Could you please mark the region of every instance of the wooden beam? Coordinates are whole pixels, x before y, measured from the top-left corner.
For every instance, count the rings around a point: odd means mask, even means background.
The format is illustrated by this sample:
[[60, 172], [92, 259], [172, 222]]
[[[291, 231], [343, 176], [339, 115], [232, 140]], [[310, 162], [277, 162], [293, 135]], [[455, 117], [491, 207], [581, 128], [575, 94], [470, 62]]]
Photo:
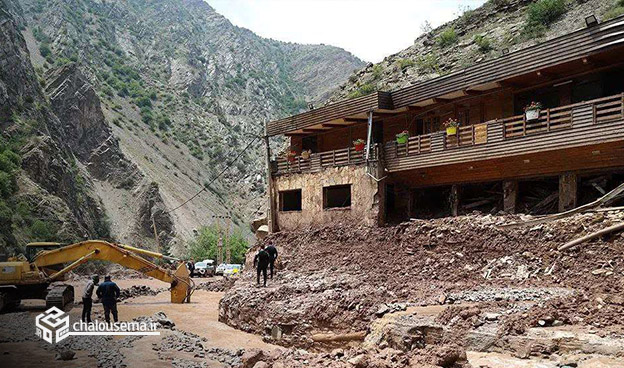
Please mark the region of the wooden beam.
[[366, 122], [369, 120], [366, 118], [345, 118], [344, 120], [345, 122], [354, 123], [361, 123]]
[[324, 132], [330, 130], [331, 130], [331, 128], [327, 129], [319, 128], [305, 128], [301, 130], [303, 131], [301, 132], [307, 133], [311, 133]]
[[538, 77], [552, 79], [557, 79], [560, 77], [554, 73], [542, 71], [541, 70], [536, 73]]
[[323, 122], [322, 127], [333, 128], [350, 127], [348, 126], [352, 124], [346, 124], [328, 123], [324, 123]]
[[468, 90], [462, 90], [462, 93], [467, 96], [478, 96], [483, 94], [483, 92], [482, 91]]
[[444, 103], [449, 102], [454, 100], [452, 99], [446, 98], [434, 97], [432, 99], [434, 103]]

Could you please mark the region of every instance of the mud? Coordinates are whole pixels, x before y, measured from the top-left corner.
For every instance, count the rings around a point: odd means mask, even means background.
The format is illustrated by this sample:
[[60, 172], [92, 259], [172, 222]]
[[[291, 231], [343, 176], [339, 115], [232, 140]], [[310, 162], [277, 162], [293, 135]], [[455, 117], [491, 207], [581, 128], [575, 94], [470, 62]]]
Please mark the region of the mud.
[[[411, 335], [398, 333], [395, 346], [384, 341], [369, 347], [377, 350], [385, 346], [401, 351], [413, 361], [417, 355], [426, 364], [441, 364], [429, 359], [436, 354], [428, 349], [466, 349], [470, 345], [467, 336], [487, 331], [488, 339], [505, 339], [509, 336], [524, 336], [530, 328], [576, 327], [616, 339], [622, 337], [622, 302], [624, 295], [624, 235], [618, 234], [585, 244], [580, 248], [564, 252], [556, 250], [563, 243], [622, 220], [622, 212], [577, 215], [567, 219], [526, 228], [502, 229], [497, 225], [521, 220], [520, 216], [474, 215], [434, 220], [420, 220], [383, 228], [337, 225], [272, 234], [263, 241], [278, 246], [280, 256], [276, 278], [265, 288], [257, 287], [250, 265], [220, 303], [220, 320], [239, 329], [261, 335], [265, 341], [295, 348], [303, 348], [320, 356], [330, 353], [333, 347], [320, 344], [311, 338], [316, 334], [344, 334], [363, 331], [370, 335], [372, 324], [387, 314], [417, 306], [441, 306], [445, 308], [432, 322], [445, 331], [443, 339], [432, 345], [401, 341]], [[510, 346], [488, 343], [488, 349], [506, 349]], [[530, 359], [537, 359], [539, 354], [553, 354], [547, 348]], [[345, 351], [358, 348], [346, 346]]]

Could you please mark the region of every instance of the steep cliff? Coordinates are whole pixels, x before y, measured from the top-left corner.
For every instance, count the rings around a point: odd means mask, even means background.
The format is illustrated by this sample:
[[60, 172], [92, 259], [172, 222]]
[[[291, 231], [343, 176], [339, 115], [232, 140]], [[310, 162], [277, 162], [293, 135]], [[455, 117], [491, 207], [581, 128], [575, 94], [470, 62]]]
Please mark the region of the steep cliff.
[[[21, 28], [38, 76], [47, 83], [45, 91], [51, 100], [55, 112], [66, 125], [57, 131], [81, 160], [89, 163], [87, 170], [94, 176], [96, 192], [103, 201], [112, 222], [123, 226], [132, 212], [123, 208], [115, 187], [135, 185], [140, 177], [130, 173], [135, 165], [149, 183], [156, 182], [165, 207], [170, 210], [203, 188], [208, 188], [202, 195], [171, 215], [177, 234], [182, 241], [189, 239], [200, 226], [212, 223], [215, 216], [230, 215], [236, 225], [245, 230], [244, 222], [262, 208], [265, 183], [261, 140], [256, 140], [235, 164], [232, 159], [254, 137], [263, 132], [263, 122], [306, 109], [308, 102], [320, 101], [355, 69], [365, 65], [359, 59], [339, 48], [322, 45], [302, 45], [261, 38], [248, 30], [234, 26], [202, 0], [136, 0], [113, 2], [99, 0], [51, 1], [19, 0], [24, 18]], [[94, 101], [93, 96], [83, 94], [81, 85], [89, 85], [99, 98], [99, 106], [86, 104], [83, 110], [71, 109], [78, 100]], [[232, 167], [226, 174], [208, 187], [210, 182], [227, 165]], [[117, 144], [127, 161], [110, 156]], [[103, 120], [111, 124], [109, 130], [100, 129]], [[70, 86], [70, 92], [77, 91], [79, 96], [69, 96], [64, 90]], [[73, 77], [73, 69], [80, 70], [81, 78]], [[110, 167], [111, 162], [119, 163], [117, 170]]]
[[[160, 0], [113, 2], [100, 0], [50, 1], [31, 0], [3, 1], [0, 5], [3, 15], [2, 69], [0, 73], [0, 121], [3, 137], [1, 153], [5, 150], [18, 151], [20, 169], [11, 168], [11, 188], [29, 197], [28, 221], [16, 217], [18, 202], [10, 199], [6, 216], [15, 224], [11, 244], [39, 238], [74, 240], [84, 237], [108, 236], [121, 241], [157, 248], [154, 231], [164, 250], [177, 243], [172, 251], [180, 255], [198, 227], [212, 223], [215, 217], [229, 215], [236, 226], [246, 230], [245, 220], [261, 209], [265, 182], [261, 140], [256, 140], [234, 164], [233, 157], [263, 131], [263, 122], [307, 108], [307, 102], [319, 101], [353, 70], [364, 65], [361, 61], [342, 49], [323, 45], [301, 45], [260, 38], [249, 30], [236, 27], [201, 0]], [[38, 215], [43, 223], [43, 237], [34, 237], [29, 230]], [[205, 193], [175, 212], [169, 211], [205, 187]], [[226, 165], [232, 167], [220, 179], [211, 182]]]

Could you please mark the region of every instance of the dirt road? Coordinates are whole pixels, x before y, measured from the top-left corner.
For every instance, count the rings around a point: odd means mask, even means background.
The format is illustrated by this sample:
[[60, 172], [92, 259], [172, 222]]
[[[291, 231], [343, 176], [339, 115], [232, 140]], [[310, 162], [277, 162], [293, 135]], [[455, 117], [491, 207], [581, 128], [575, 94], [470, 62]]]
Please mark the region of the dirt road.
[[[143, 316], [150, 316], [162, 310], [175, 324], [175, 330], [196, 335], [201, 340], [204, 350], [216, 349], [235, 353], [244, 348], [257, 348], [270, 351], [278, 347], [263, 342], [261, 337], [234, 329], [218, 321], [218, 305], [223, 293], [198, 290], [194, 293], [191, 304], [173, 304], [169, 302], [170, 294], [166, 291], [153, 295], [131, 298], [118, 304], [118, 308], [120, 320], [127, 321]], [[26, 300], [18, 312], [0, 315], [0, 352], [3, 362], [2, 366], [11, 367], [40, 367], [52, 364], [61, 367], [75, 367], [98, 366], [98, 361], [102, 359], [97, 353], [98, 347], [87, 346], [83, 349], [76, 349], [81, 343], [71, 345], [76, 354], [74, 360], [64, 361], [54, 360], [58, 349], [34, 336], [36, 315], [44, 311], [45, 305], [44, 301]], [[182, 362], [187, 366], [196, 366], [223, 367], [228, 366], [209, 356], [196, 357], [197, 354], [177, 350], [175, 345], [173, 349], [153, 348], [168, 339], [180, 340], [180, 336], [176, 336], [169, 330], [161, 330], [161, 336], [148, 336], [121, 343], [123, 338], [116, 337], [106, 342], [102, 349], [108, 348], [118, 355], [125, 366], [132, 367], [146, 366], [155, 367], [171, 367], [173, 361]], [[155, 290], [166, 287], [161, 281], [150, 279], [115, 280], [122, 289], [137, 285], [145, 285]], [[79, 321], [81, 314], [81, 305], [76, 305], [69, 313], [71, 323]], [[103, 320], [103, 309], [100, 303], [93, 306], [93, 318]], [[81, 298], [84, 282], [74, 282], [77, 300]], [[63, 341], [85, 339], [85, 336], [71, 336]], [[21, 330], [15, 331], [21, 325]]]

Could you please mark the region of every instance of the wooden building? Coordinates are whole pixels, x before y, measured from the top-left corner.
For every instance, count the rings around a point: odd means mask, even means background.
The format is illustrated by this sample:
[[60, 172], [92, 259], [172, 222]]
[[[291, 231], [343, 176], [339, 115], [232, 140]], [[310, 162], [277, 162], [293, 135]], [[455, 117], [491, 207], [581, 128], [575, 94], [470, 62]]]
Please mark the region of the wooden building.
[[[572, 207], [607, 189], [624, 168], [624, 16], [612, 20], [584, 27], [572, 33], [468, 67], [453, 73], [390, 92], [377, 92], [361, 97], [342, 101], [266, 124], [267, 136], [285, 135], [290, 140], [292, 155], [274, 158], [270, 166], [269, 189], [272, 231], [292, 229], [305, 224], [329, 222], [361, 222], [372, 224], [403, 220], [408, 218], [456, 215], [477, 209], [487, 212], [559, 211]], [[542, 105], [536, 118], [526, 115], [524, 109], [532, 102], [538, 102]], [[450, 118], [460, 123], [456, 133], [447, 133], [442, 124]], [[406, 143], [397, 142], [396, 134], [407, 130], [409, 137]], [[356, 138], [365, 141], [364, 151], [353, 146]]]

